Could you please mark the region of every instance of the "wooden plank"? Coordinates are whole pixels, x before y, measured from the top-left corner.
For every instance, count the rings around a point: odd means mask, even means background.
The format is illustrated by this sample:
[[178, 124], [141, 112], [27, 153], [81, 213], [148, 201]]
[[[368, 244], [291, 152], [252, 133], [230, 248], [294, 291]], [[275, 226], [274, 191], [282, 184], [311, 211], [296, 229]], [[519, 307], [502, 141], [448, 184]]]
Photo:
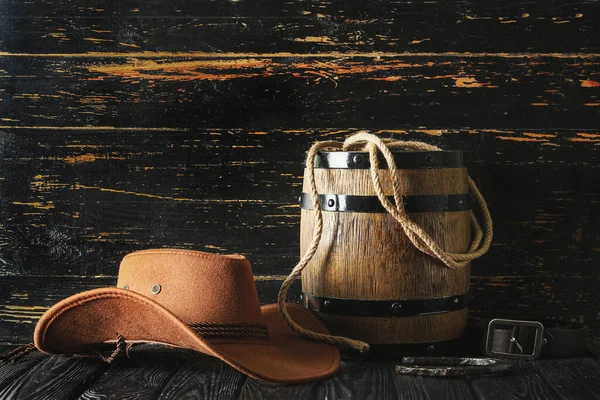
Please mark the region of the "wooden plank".
[[545, 378], [547, 384], [563, 398], [600, 399], [600, 368], [598, 362], [589, 357], [584, 358], [581, 357], [577, 358], [570, 358], [559, 360], [538, 360], [533, 363], [533, 367]]
[[535, 51], [565, 52], [598, 51], [597, 1], [553, 1], [551, 6], [542, 0], [523, 2], [480, 2], [473, 0], [455, 2], [437, 1], [419, 2], [382, 0], [349, 4], [341, 1], [288, 1], [283, 4], [274, 0], [234, 2], [229, 3], [206, 1], [152, 1], [141, 3], [131, 0], [117, 2], [81, 0], [66, 2], [47, 0], [42, 3], [7, 3], [0, 6], [0, 31], [6, 31], [0, 38], [0, 49], [13, 52], [64, 52], [180, 50], [183, 46], [190, 50], [215, 52], [241, 51], [260, 52], [284, 51], [307, 53], [334, 51], [472, 51], [508, 51], [512, 52]]
[[397, 129], [421, 126], [455, 128], [471, 127], [486, 128], [597, 128], [600, 85], [598, 78], [598, 55], [488, 54], [374, 54], [352, 55], [333, 53], [318, 56], [294, 54], [179, 54], [167, 53], [138, 53], [126, 56], [105, 54], [38, 56], [0, 55], [0, 102], [5, 126], [79, 126], [160, 127], [192, 128], [197, 126], [244, 127], [259, 129], [314, 127], [353, 127], [366, 125], [371, 129]]
[[78, 398], [92, 382], [102, 375], [109, 366], [100, 359], [75, 359], [62, 356], [43, 356], [42, 361], [22, 373], [0, 391], [0, 398], [33, 399], [37, 400], [46, 399], [50, 400], [59, 399], [71, 399]]
[[[471, 380], [471, 386], [480, 399], [501, 400], [512, 400], [516, 398], [547, 400], [563, 398], [549, 386], [545, 378], [534, 367], [531, 362], [515, 362], [515, 367], [511, 372], [504, 374], [478, 378]], [[552, 362], [561, 363], [558, 360]]]
[[[25, 355], [20, 359], [14, 358], [15, 359], [0, 360], [0, 391], [3, 390], [28, 371], [36, 366], [45, 360], [45, 355], [36, 351], [32, 351]], [[0, 355], [3, 355], [16, 348], [14, 345], [0, 345]], [[6, 327], [6, 325], [0, 322], [0, 326]]]
[[177, 357], [172, 354], [164, 353], [157, 354], [132, 351], [131, 358], [121, 357], [113, 363], [104, 375], [87, 388], [81, 398], [94, 399], [100, 398], [113, 399], [129, 398], [142, 399], [219, 398], [233, 398], [246, 378], [243, 374], [217, 359], [203, 356], [189, 356]]
[[391, 364], [343, 362], [339, 373], [334, 377], [326, 380], [300, 385], [274, 385], [252, 379], [246, 380], [240, 392], [240, 398], [253, 400], [291, 398], [313, 399], [317, 398], [338, 399], [393, 399], [397, 398], [393, 380], [393, 368]]
[[[302, 181], [304, 152], [315, 139], [342, 139], [353, 131], [340, 129], [271, 131], [209, 129], [190, 132], [162, 132], [95, 130], [45, 130], [13, 129], [0, 134], [3, 139], [3, 156], [0, 165], [4, 188], [0, 210], [4, 223], [0, 228], [2, 244], [0, 274], [115, 276], [118, 262], [123, 255], [134, 250], [155, 246], [177, 246], [210, 251], [243, 253], [250, 257], [257, 275], [281, 275], [290, 270], [298, 258], [299, 211], [297, 199]], [[594, 217], [600, 191], [600, 171], [595, 162], [598, 157], [600, 135], [594, 130], [417, 130], [380, 132], [385, 135], [423, 140], [450, 148], [468, 150], [470, 171], [488, 201], [496, 223], [494, 247], [488, 257], [473, 268], [478, 275], [562, 275], [567, 262], [575, 275], [589, 275], [586, 265], [600, 262], [600, 239]]]
[[240, 398], [257, 400], [261, 399], [296, 398], [361, 399], [411, 399], [409, 400], [444, 398], [469, 399], [474, 398], [471, 392], [467, 381], [458, 379], [443, 379], [416, 377], [400, 375], [395, 373], [393, 363], [359, 362], [343, 362], [339, 374], [332, 378], [322, 381], [302, 385], [280, 386], [272, 385], [251, 379], [246, 381], [240, 392]]
[[171, 399], [175, 400], [183, 398], [221, 398], [225, 399], [236, 398], [241, 388], [247, 377], [235, 369], [220, 361], [212, 358], [197, 358], [185, 362], [177, 361], [178, 368], [168, 383], [161, 388], [161, 392], [157, 398], [161, 400]]
[[414, 400], [427, 399], [440, 399], [444, 398], [455, 399], [477, 399], [471, 390], [468, 380], [460, 379], [442, 379], [431, 377], [423, 377], [403, 375], [395, 373], [393, 380], [397, 393], [397, 398]]

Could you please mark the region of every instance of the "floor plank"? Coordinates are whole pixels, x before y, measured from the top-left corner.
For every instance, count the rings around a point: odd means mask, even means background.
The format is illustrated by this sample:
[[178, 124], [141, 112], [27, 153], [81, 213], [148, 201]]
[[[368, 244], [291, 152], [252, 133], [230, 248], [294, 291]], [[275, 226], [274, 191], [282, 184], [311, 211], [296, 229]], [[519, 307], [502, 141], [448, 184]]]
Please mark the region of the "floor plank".
[[389, 364], [343, 362], [339, 373], [334, 377], [321, 381], [305, 384], [284, 386], [271, 384], [252, 379], [248, 379], [242, 388], [239, 398], [247, 400], [274, 400], [292, 398], [313, 399], [393, 399], [397, 398], [393, 380], [393, 367]]
[[198, 357], [188, 360], [178, 366], [178, 369], [169, 382], [163, 386], [157, 399], [164, 400], [195, 399], [236, 399], [244, 382], [246, 381], [247, 377], [235, 369], [220, 361], [212, 358], [206, 357], [203, 358]]
[[474, 391], [481, 399], [488, 400], [500, 400], [527, 399], [547, 400], [557, 399], [561, 398], [547, 383], [546, 379], [528, 362], [516, 363], [513, 370], [506, 374], [477, 378], [472, 380], [471, 385]]
[[140, 364], [138, 360], [119, 357], [107, 370], [103, 375], [89, 386], [81, 396], [84, 399], [145, 399], [152, 400], [156, 398], [163, 384], [168, 381], [175, 372], [174, 366], [164, 360], [160, 360], [160, 363], [151, 363], [145, 362]]
[[114, 362], [102, 377], [95, 382], [82, 394], [81, 398], [89, 400], [98, 399], [175, 399], [226, 399], [235, 398], [243, 382], [246, 378], [243, 374], [217, 359], [191, 352], [178, 352], [179, 356], [169, 351], [139, 350], [131, 350], [130, 358], [120, 357]]
[[590, 357], [581, 358], [573, 358], [550, 360], [537, 360], [531, 364], [545, 380], [548, 385], [563, 398], [573, 398], [591, 400], [600, 399], [600, 368], [598, 362]]
[[[8, 386], [12, 385], [14, 381], [24, 374], [46, 360], [46, 356], [36, 351], [34, 351], [25, 355], [23, 358], [15, 360], [7, 359], [9, 360], [0, 360], [0, 393]], [[4, 354], [16, 348], [12, 345], [0, 345], [0, 354]]]
[[469, 381], [465, 379], [448, 379], [432, 377], [409, 376], [395, 373], [394, 382], [398, 398], [414, 400], [429, 399], [459, 399], [463, 400], [476, 399], [469, 385]]
[[259, 400], [297, 398], [358, 399], [495, 399], [600, 399], [600, 363], [590, 357], [563, 359], [549, 359], [519, 363], [511, 373], [473, 379], [417, 377], [397, 374], [394, 370], [394, 363], [360, 362], [343, 362], [339, 374], [326, 380], [298, 385], [276, 385], [249, 378], [219, 360], [186, 352], [182, 353], [142, 351], [133, 350], [130, 358], [120, 357], [110, 366], [99, 360], [48, 356], [34, 351], [16, 362], [0, 362], [0, 398], [37, 399], [70, 399], [79, 398], [88, 400], [105, 399], [195, 399], [199, 398]]
[[99, 359], [85, 358], [70, 358], [63, 356], [43, 356], [42, 361], [25, 370], [17, 377], [0, 391], [0, 399], [11, 399], [54, 400], [59, 399], [63, 400], [74, 399], [80, 396], [91, 383], [98, 378], [108, 369], [108, 365]]

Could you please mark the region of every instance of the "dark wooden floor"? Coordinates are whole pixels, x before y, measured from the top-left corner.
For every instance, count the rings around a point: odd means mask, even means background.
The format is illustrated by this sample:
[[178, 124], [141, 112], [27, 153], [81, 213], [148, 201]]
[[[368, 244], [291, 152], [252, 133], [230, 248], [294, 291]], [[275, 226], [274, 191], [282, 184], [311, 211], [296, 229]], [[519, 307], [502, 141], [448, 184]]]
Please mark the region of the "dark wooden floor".
[[[326, 399], [443, 399], [447, 398], [458, 399], [600, 399], [600, 363], [593, 357], [533, 361], [518, 363], [513, 372], [500, 376], [466, 379], [413, 377], [395, 374], [393, 363], [370, 363], [343, 362], [340, 373], [335, 377], [324, 381], [300, 385], [273, 385], [249, 378], [223, 363], [210, 357], [136, 354], [130, 358], [120, 357], [111, 366], [98, 359], [69, 358], [62, 356], [48, 356], [34, 351], [19, 360], [0, 362], [0, 399], [227, 399], [233, 398], [252, 399]], [[0, 345], [0, 352], [9, 348]]]

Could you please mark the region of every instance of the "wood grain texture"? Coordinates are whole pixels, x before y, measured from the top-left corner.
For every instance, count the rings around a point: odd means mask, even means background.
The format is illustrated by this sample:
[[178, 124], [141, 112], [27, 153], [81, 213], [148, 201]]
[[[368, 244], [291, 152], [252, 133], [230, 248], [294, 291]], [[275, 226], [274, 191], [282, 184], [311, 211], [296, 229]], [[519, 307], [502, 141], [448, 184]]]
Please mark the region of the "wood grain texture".
[[14, 379], [0, 391], [0, 399], [24, 399], [40, 400], [71, 399], [78, 398], [91, 383], [102, 375], [109, 366], [99, 359], [74, 359], [62, 356], [50, 357], [36, 353], [36, 357], [42, 356], [42, 361], [33, 366]]
[[484, 377], [473, 380], [471, 384], [473, 390], [480, 399], [499, 400], [530, 399], [548, 400], [565, 398], [560, 396], [553, 388], [553, 384], [549, 385], [547, 381], [541, 374], [534, 363], [526, 362], [516, 362], [512, 373], [496, 376]]
[[246, 381], [240, 393], [241, 399], [261, 400], [287, 398], [367, 399], [392, 399], [397, 398], [393, 383], [394, 375], [392, 368], [388, 365], [373, 363], [360, 363], [342, 362], [340, 372], [336, 377], [322, 381], [304, 385], [297, 385], [284, 387], [272, 385], [250, 379]]
[[[2, 391], [8, 386], [12, 385], [13, 382], [28, 372], [32, 368], [46, 360], [46, 357], [40, 353], [35, 351], [27, 354], [22, 358], [16, 361], [10, 360], [0, 360], [0, 391]], [[15, 348], [15, 346], [7, 345], [0, 346], [0, 354], [6, 354]]]
[[284, 48], [288, 51], [314, 53], [332, 51], [452, 51], [456, 52], [507, 51], [513, 52], [534, 51], [567, 52], [598, 51], [598, 28], [594, 20], [599, 8], [596, 1], [554, 1], [549, 5], [543, 1], [489, 3], [472, 0], [456, 2], [436, 1], [421, 2], [380, 0], [356, 3], [337, 1], [289, 1], [284, 4], [273, 0], [260, 2], [152, 1], [141, 3], [131, 0], [117, 2], [81, 0], [67, 2], [46, 0], [42, 3], [11, 3], [0, 5], [0, 28], [8, 33], [0, 38], [0, 50], [16, 52], [31, 52], [152, 51], [157, 49], [168, 51], [190, 50], [212, 52], [267, 52]]
[[470, 381], [459, 379], [441, 379], [429, 377], [408, 376], [394, 373], [393, 380], [394, 386], [397, 394], [396, 398], [416, 400], [453, 398], [469, 400], [479, 398], [473, 393]]
[[72, 126], [163, 127], [191, 128], [196, 126], [230, 128], [248, 127], [257, 129], [323, 127], [351, 127], [367, 125], [369, 129], [395, 129], [421, 127], [442, 128], [597, 128], [600, 85], [598, 79], [598, 59], [597, 55], [442, 54], [372, 54], [354, 55], [333, 52], [327, 55], [275, 54], [174, 54], [168, 53], [65, 55], [0, 55], [0, 105], [5, 126]]
[[111, 398], [154, 399], [208, 398], [221, 399], [250, 399], [254, 400], [292, 398], [365, 399], [505, 399], [598, 398], [598, 377], [600, 373], [600, 364], [591, 357], [540, 360], [532, 362], [519, 362], [515, 368], [507, 374], [466, 379], [415, 377], [394, 373], [394, 363], [354, 362], [342, 362], [340, 373], [334, 377], [321, 381], [298, 385], [276, 385], [249, 378], [218, 360], [190, 353], [155, 353], [147, 349], [131, 352], [131, 358], [120, 357], [110, 366], [104, 364], [96, 369], [94, 364], [100, 360], [85, 360], [31, 353], [16, 362], [0, 363], [0, 387], [2, 398], [16, 398], [107, 399]]
[[598, 361], [590, 357], [585, 359], [577, 358], [566, 359], [559, 367], [549, 360], [540, 360], [535, 362], [535, 367], [546, 380], [549, 385], [563, 398], [571, 398], [600, 399], [600, 374]]
[[159, 356], [151, 354], [146, 354], [138, 352], [129, 359], [121, 357], [97, 380], [85, 390], [80, 399], [97, 399], [185, 399], [202, 398], [213, 399], [217, 398], [224, 399], [234, 398], [246, 377], [238, 371], [216, 359], [199, 355], [179, 357], [166, 353]]

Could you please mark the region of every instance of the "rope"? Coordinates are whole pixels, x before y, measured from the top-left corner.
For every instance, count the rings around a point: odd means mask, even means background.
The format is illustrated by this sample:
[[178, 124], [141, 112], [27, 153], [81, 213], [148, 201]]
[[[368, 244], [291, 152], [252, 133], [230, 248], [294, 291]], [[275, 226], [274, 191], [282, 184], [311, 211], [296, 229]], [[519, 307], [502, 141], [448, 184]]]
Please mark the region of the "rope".
[[[341, 149], [345, 151], [360, 149], [368, 149], [371, 167], [370, 172], [373, 186], [379, 200], [383, 206], [400, 225], [412, 244], [420, 251], [440, 260], [447, 267], [453, 269], [464, 268], [471, 261], [480, 257], [489, 250], [493, 234], [493, 223], [486, 203], [473, 180], [468, 176], [469, 188], [480, 206], [484, 223], [484, 230], [480, 226], [474, 213], [470, 211], [470, 221], [475, 233], [467, 253], [450, 253], [443, 250], [431, 236], [409, 218], [404, 208], [398, 172], [391, 149], [400, 148], [415, 151], [442, 151], [439, 147], [416, 141], [400, 141], [393, 139], [383, 139], [366, 132], [360, 132], [346, 139], [344, 143], [334, 141], [316, 142], [309, 151], [306, 160], [309, 186], [313, 208], [315, 212], [315, 225], [311, 242], [309, 247], [281, 286], [278, 297], [278, 309], [283, 319], [290, 328], [303, 336], [317, 341], [354, 348], [362, 353], [369, 352], [369, 345], [365, 342], [340, 336], [321, 334], [302, 328], [293, 321], [287, 312], [285, 302], [288, 290], [315, 254], [321, 239], [323, 226], [323, 216], [315, 180], [314, 163], [317, 152], [326, 148]], [[394, 203], [389, 200], [383, 191], [379, 171], [378, 151], [382, 153], [387, 164], [392, 183]]]
[[67, 355], [72, 357], [91, 358], [98, 358], [107, 363], [110, 364], [115, 360], [118, 355], [124, 352], [127, 357], [129, 357], [128, 352], [130, 346], [127, 345], [126, 340], [122, 335], [118, 334], [116, 339], [115, 348], [110, 355], [106, 356], [100, 352], [74, 353], [70, 353]]
[[18, 347], [10, 351], [5, 354], [0, 354], [0, 360], [9, 360], [16, 361], [22, 358], [30, 352], [36, 349], [34, 343], [29, 343]]
[[195, 332], [204, 337], [240, 337], [263, 338], [268, 338], [268, 327], [266, 324], [258, 323], [227, 323], [205, 322], [200, 322], [189, 324]]
[[[188, 324], [195, 332], [204, 337], [214, 338], [215, 337], [241, 337], [264, 338], [268, 338], [268, 325], [260, 323], [228, 323], [206, 322]], [[68, 356], [86, 358], [99, 358], [103, 361], [110, 364], [123, 352], [129, 358], [129, 349], [137, 343], [127, 343], [125, 338], [118, 333], [115, 344], [115, 348], [110, 355], [106, 356], [101, 352], [69, 353]]]

